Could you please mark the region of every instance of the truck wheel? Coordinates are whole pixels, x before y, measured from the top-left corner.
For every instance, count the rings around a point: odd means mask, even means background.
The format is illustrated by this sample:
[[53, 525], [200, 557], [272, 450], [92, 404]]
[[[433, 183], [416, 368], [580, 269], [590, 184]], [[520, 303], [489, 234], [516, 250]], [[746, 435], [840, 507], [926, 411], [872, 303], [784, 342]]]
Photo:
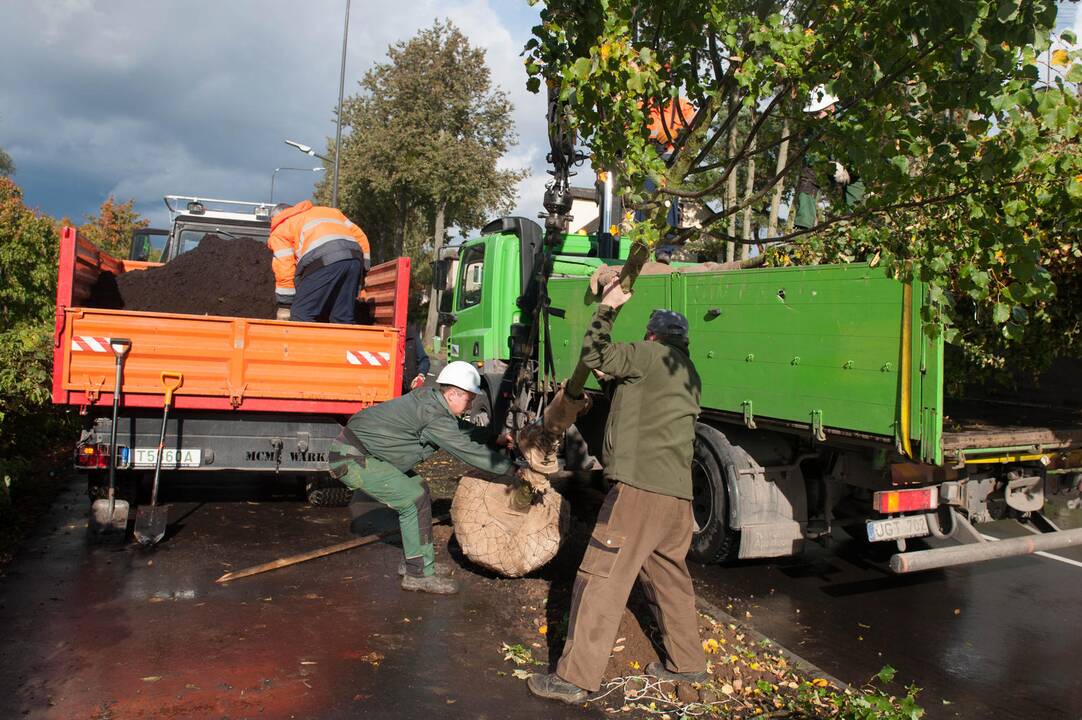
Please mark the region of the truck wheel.
[[307, 502], [314, 507], [343, 507], [349, 504], [354, 492], [337, 481], [328, 479], [307, 481], [305, 488]]
[[489, 429], [492, 423], [492, 404], [486, 387], [482, 386], [482, 391], [476, 395], [468, 411], [468, 421], [477, 427]]
[[739, 548], [739, 533], [729, 526], [729, 500], [724, 467], [738, 464], [738, 448], [734, 448], [721, 432], [697, 422], [692, 467], [693, 496], [692, 503], [694, 518], [699, 529], [693, 534], [689, 555], [694, 560], [706, 565], [735, 559]]

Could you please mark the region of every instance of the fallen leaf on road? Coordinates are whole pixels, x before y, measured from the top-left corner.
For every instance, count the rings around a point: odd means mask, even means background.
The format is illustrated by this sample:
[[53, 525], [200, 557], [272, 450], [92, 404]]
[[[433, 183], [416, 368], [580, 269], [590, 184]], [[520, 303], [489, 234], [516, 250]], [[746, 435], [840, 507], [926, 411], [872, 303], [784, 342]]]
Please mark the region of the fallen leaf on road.
[[516, 678], [523, 680], [529, 679], [530, 674], [528, 671], [521, 669], [516, 669], [512, 671], [512, 675]]
[[140, 678], [145, 682], [155, 682], [161, 679], [162, 676], [156, 675], [151, 676], [147, 676]]
[[314, 665], [319, 664], [315, 661], [304, 660], [299, 663], [302, 665]]
[[730, 684], [727, 683], [722, 686], [721, 690], [723, 694], [728, 695], [732, 695], [734, 692], [734, 687]]
[[547, 625], [543, 625], [538, 628], [538, 630], [539, 634], [546, 635], [548, 631], [548, 627]]

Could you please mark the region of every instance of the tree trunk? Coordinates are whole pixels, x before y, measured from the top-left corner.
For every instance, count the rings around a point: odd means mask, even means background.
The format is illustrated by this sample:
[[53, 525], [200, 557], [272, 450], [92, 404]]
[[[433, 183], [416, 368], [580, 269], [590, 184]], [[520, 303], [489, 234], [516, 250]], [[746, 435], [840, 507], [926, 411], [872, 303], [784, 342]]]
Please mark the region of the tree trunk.
[[442, 288], [437, 287], [437, 271], [440, 251], [443, 244], [444, 227], [445, 221], [446, 202], [440, 202], [437, 207], [435, 219], [434, 237], [432, 285], [430, 289], [428, 314], [425, 328], [424, 343], [426, 347], [433, 347], [432, 343], [438, 325], [439, 301]]
[[[784, 178], [780, 178], [775, 187], [771, 202], [770, 214], [768, 224], [767, 238], [772, 238], [778, 236], [778, 219], [781, 201], [785, 187]], [[789, 142], [789, 120], [784, 120], [781, 131], [783, 139], [779, 147], [775, 171], [775, 175], [781, 173], [787, 162]]]
[[[757, 138], [753, 138], [749, 146], [749, 156], [746, 167], [745, 190], [743, 202], [748, 203], [754, 194], [756, 164], [754, 155], [757, 145]], [[752, 218], [755, 209], [749, 204], [744, 211], [742, 239], [746, 242], [753, 240]], [[737, 247], [737, 253], [733, 260], [741, 260], [748, 248], [749, 244], [742, 244]], [[754, 114], [751, 119], [754, 121]]]
[[[738, 181], [738, 173], [735, 166], [727, 179], [725, 199], [725, 206], [726, 212], [731, 212], [732, 208], [736, 206]], [[728, 157], [733, 158], [737, 151], [737, 140], [736, 123], [734, 122], [728, 138]], [[728, 223], [727, 232], [730, 237], [735, 237], [737, 233], [737, 215], [733, 213], [728, 215]], [[735, 243], [731, 240], [726, 243], [725, 261], [735, 261]]]
[[399, 197], [397, 204], [398, 217], [396, 219], [394, 234], [394, 258], [403, 257], [406, 231], [406, 224], [408, 221], [408, 203], [405, 197]]

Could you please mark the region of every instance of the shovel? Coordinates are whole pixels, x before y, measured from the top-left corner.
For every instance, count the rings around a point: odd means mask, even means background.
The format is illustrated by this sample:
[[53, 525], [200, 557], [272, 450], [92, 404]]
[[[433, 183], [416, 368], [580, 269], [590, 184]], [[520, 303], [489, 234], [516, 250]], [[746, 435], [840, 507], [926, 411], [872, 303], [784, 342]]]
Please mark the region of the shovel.
[[174, 392], [183, 384], [183, 375], [175, 372], [161, 372], [161, 382], [165, 388], [163, 418], [156, 457], [150, 505], [138, 507], [135, 524], [134, 533], [139, 543], [144, 546], [154, 545], [163, 538], [166, 530], [168, 511], [166, 506], [157, 506], [157, 499], [162, 459], [164, 453], [167, 419]]
[[110, 452], [108, 493], [107, 498], [95, 500], [91, 508], [90, 527], [92, 534], [99, 537], [108, 534], [121, 541], [125, 536], [129, 514], [129, 503], [125, 500], [117, 500], [115, 496], [116, 463], [117, 449], [116, 445], [119, 404], [122, 388], [122, 375], [124, 361], [131, 347], [130, 339], [110, 338], [109, 344], [116, 358], [116, 366], [109, 448]]

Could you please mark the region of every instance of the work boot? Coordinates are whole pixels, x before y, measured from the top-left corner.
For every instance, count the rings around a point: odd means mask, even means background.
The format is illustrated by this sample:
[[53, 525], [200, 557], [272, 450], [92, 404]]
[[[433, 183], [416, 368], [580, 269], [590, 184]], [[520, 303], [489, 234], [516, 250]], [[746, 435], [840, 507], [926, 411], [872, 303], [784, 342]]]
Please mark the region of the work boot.
[[401, 586], [402, 590], [448, 595], [457, 593], [459, 589], [456, 581], [448, 577], [440, 577], [436, 575], [428, 576], [416, 576], [407, 574], [402, 577]]
[[[449, 565], [437, 562], [435, 565], [435, 575], [442, 577], [450, 577], [453, 572], [453, 568]], [[407, 566], [405, 561], [401, 561], [398, 566], [398, 575], [403, 576], [407, 574]]]
[[547, 674], [531, 674], [527, 680], [527, 684], [531, 693], [542, 698], [558, 700], [568, 704], [578, 704], [586, 701], [588, 692], [574, 684], [564, 680], [554, 673]]
[[708, 681], [709, 677], [708, 673], [704, 671], [696, 672], [680, 673], [669, 671], [662, 662], [656, 661], [647, 665], [645, 669], [645, 674], [657, 677], [660, 681], [672, 682], [697, 683], [704, 683]]

